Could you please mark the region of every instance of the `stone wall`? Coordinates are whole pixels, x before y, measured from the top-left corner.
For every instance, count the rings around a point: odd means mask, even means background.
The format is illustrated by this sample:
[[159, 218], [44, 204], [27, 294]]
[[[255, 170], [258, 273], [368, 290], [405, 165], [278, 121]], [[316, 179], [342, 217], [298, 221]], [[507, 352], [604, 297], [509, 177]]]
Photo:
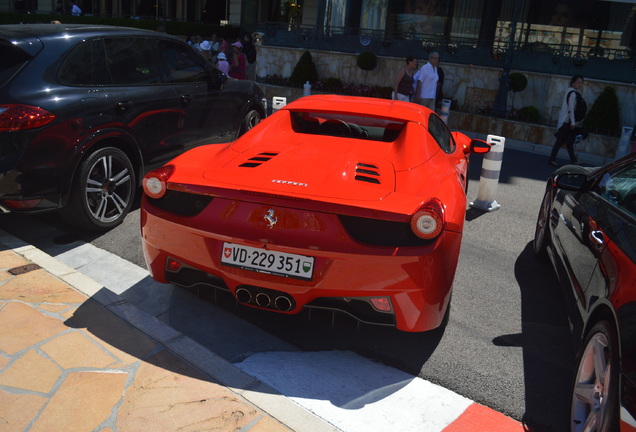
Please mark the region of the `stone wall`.
[[[453, 106], [464, 112], [479, 113], [493, 106], [499, 85], [501, 69], [455, 64], [445, 64], [442, 53], [441, 66], [446, 74], [443, 89], [444, 97], [454, 101]], [[356, 55], [345, 53], [322, 51], [311, 51], [320, 79], [338, 77], [345, 83], [392, 86], [398, 71], [405, 65], [404, 59], [391, 57], [378, 57], [378, 66], [372, 71], [363, 71], [356, 65]], [[518, 109], [525, 106], [533, 106], [537, 108], [546, 124], [555, 125], [565, 91], [568, 87], [570, 77], [524, 72], [528, 79], [528, 86], [524, 91], [516, 94], [509, 92], [508, 107]], [[288, 78], [305, 50], [259, 45], [256, 72], [259, 77], [276, 74]], [[621, 113], [621, 125], [633, 127], [636, 123], [636, 85], [590, 80], [586, 80], [582, 92], [589, 108], [606, 86], [614, 87], [618, 95]], [[420, 66], [424, 62], [420, 58]]]

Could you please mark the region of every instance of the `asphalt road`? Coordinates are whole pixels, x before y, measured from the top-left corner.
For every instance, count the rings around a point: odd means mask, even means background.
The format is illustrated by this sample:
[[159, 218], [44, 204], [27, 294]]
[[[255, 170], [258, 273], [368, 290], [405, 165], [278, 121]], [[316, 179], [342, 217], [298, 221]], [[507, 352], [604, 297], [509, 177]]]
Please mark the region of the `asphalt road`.
[[[461, 255], [455, 279], [449, 322], [445, 328], [423, 334], [412, 334], [385, 328], [358, 324], [346, 317], [329, 313], [293, 316], [282, 316], [237, 306], [231, 299], [215, 297], [205, 290], [197, 290], [203, 304], [213, 303], [226, 310], [233, 318], [251, 322], [274, 337], [305, 351], [349, 350], [423, 378], [524, 422], [536, 431], [566, 431], [569, 406], [569, 386], [572, 373], [573, 352], [564, 305], [556, 278], [549, 266], [534, 257], [531, 247], [535, 222], [547, 177], [551, 170], [543, 156], [506, 148], [495, 198], [501, 209], [490, 213], [468, 208]], [[69, 228], [54, 214], [34, 216], [0, 215], [0, 228], [35, 245], [44, 244], [71, 245], [79, 241], [86, 242], [145, 268], [139, 237], [139, 212], [135, 209], [122, 225], [107, 233], [89, 234]], [[205, 333], [205, 315], [198, 316], [195, 330], [192, 311], [170, 317], [170, 323], [176, 327], [191, 328], [194, 336]], [[225, 339], [240, 346], [231, 352], [236, 362], [237, 351], [248, 357], [255, 349], [236, 325], [236, 335], [227, 335]], [[476, 199], [480, 185], [481, 156], [473, 157], [468, 194], [469, 201]], [[37, 224], [53, 226], [53, 233], [44, 238], [33, 227]], [[199, 342], [205, 344], [203, 335]]]

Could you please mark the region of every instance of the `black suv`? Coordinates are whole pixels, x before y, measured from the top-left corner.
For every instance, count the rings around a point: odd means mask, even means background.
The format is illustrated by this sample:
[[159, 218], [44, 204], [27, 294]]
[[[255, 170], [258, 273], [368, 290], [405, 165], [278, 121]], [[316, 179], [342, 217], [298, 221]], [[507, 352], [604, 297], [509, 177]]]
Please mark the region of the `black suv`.
[[0, 25], [0, 190], [0, 212], [36, 212], [59, 209], [69, 223], [89, 229], [109, 229], [120, 223], [131, 208], [142, 177], [148, 171], [162, 165], [177, 155], [194, 146], [232, 141], [259, 122], [266, 114], [267, 103], [261, 88], [253, 82], [229, 79], [183, 41], [167, 34], [123, 27], [51, 24]]

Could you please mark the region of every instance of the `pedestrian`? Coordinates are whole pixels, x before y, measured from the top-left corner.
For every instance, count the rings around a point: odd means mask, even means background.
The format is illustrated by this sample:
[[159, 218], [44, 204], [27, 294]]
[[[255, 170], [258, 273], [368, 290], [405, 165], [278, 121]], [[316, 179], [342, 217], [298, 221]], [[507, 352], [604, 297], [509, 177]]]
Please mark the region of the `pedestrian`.
[[407, 65], [398, 72], [394, 86], [393, 99], [408, 102], [410, 102], [413, 94], [414, 76], [416, 72], [417, 65], [417, 61], [414, 56], [408, 55], [405, 59]]
[[74, 2], [73, 1], [69, 2], [71, 6], [71, 14], [74, 16], [80, 16], [82, 12], [82, 11], [78, 5]]
[[211, 51], [211, 43], [207, 40], [203, 40], [199, 45], [199, 49], [201, 53], [209, 62], [213, 62], [213, 57]]
[[255, 80], [256, 76], [255, 77], [256, 66], [255, 64], [257, 55], [257, 51], [253, 41], [252, 35], [249, 33], [245, 33], [242, 40], [243, 48], [243, 52], [245, 55], [247, 62], [246, 73], [247, 79]]
[[565, 145], [567, 149], [571, 163], [575, 164], [579, 164], [574, 149], [574, 145], [577, 134], [586, 135], [582, 129], [576, 126], [583, 119], [586, 109], [586, 104], [580, 93], [584, 81], [583, 77], [579, 75], [574, 75], [570, 81], [570, 87], [566, 90], [559, 115], [557, 125], [556, 139], [552, 149], [548, 164], [554, 166], [559, 166], [556, 160], [557, 155], [560, 148]]
[[230, 69], [230, 65], [227, 60], [225, 53], [221, 52], [217, 55], [217, 68], [223, 72], [226, 76], [229, 76]]
[[414, 102], [418, 103], [434, 111], [435, 109], [435, 101], [437, 89], [437, 85], [439, 78], [437, 69], [440, 62], [440, 57], [438, 52], [431, 52], [427, 63], [422, 66], [415, 76], [416, 84], [416, 88]]
[[64, 15], [65, 13], [65, 9], [62, 1], [58, 1], [57, 4], [55, 11], [56, 14], [59, 15]]
[[219, 52], [222, 52], [226, 54], [227, 57], [229, 53], [228, 53], [230, 45], [229, 44], [225, 36], [221, 34], [220, 39]]
[[231, 63], [230, 76], [237, 79], [242, 80], [246, 80], [246, 65], [247, 63], [245, 55], [242, 50], [244, 45], [239, 41], [235, 41], [237, 42], [232, 43], [233, 50]]

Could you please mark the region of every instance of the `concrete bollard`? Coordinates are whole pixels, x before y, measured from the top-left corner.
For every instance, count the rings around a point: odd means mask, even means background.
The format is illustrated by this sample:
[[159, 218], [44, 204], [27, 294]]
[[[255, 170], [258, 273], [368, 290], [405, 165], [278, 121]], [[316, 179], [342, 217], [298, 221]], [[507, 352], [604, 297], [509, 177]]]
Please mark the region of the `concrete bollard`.
[[280, 97], [274, 96], [272, 99], [272, 113], [276, 112], [278, 110], [286, 105], [286, 97]]
[[312, 87], [308, 80], [303, 86], [303, 96], [307, 96], [311, 95], [311, 89]]
[[622, 134], [619, 142], [617, 148], [615, 156], [615, 160], [625, 156], [630, 153], [629, 146], [631, 142], [631, 136], [633, 131], [633, 127], [622, 127]]
[[440, 117], [445, 124], [448, 124], [449, 113], [451, 104], [451, 100], [445, 99], [442, 100], [442, 101], [440, 113]]
[[469, 204], [470, 206], [487, 212], [498, 210], [500, 206], [495, 199], [495, 195], [497, 190], [505, 145], [505, 138], [493, 135], [487, 135], [487, 142], [492, 146], [490, 151], [484, 155], [477, 199]]

